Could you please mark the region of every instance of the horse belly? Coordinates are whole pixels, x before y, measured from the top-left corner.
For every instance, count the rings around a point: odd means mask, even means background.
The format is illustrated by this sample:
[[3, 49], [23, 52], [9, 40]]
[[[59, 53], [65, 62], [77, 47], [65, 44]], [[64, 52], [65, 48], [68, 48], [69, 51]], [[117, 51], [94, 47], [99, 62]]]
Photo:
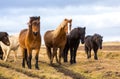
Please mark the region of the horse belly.
[[64, 47], [67, 41], [66, 40], [63, 40], [59, 41], [59, 43], [56, 43], [58, 47]]

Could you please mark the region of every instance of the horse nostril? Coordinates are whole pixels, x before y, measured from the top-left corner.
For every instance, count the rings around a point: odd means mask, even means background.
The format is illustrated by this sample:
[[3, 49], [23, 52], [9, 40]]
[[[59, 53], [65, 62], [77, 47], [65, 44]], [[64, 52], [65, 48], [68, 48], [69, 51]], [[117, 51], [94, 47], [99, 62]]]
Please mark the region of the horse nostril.
[[34, 32], [32, 33], [36, 36], [38, 33], [39, 32]]
[[10, 44], [8, 41], [7, 45], [9, 46]]
[[102, 47], [99, 48], [102, 49]]

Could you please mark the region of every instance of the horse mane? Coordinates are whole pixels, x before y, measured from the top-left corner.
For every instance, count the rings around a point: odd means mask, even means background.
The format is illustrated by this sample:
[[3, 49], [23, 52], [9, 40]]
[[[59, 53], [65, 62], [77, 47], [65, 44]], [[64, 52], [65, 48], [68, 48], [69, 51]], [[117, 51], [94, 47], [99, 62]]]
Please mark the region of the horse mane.
[[[54, 35], [54, 37], [57, 37], [60, 33], [63, 34], [63, 31], [65, 27], [68, 22], [71, 23], [72, 21], [72, 19], [68, 20], [69, 19], [64, 19], [60, 25], [56, 28], [57, 29], [53, 31]], [[70, 25], [71, 27], [71, 24]]]
[[97, 37], [102, 38], [104, 37], [99, 34], [95, 33], [93, 36], [97, 38]]

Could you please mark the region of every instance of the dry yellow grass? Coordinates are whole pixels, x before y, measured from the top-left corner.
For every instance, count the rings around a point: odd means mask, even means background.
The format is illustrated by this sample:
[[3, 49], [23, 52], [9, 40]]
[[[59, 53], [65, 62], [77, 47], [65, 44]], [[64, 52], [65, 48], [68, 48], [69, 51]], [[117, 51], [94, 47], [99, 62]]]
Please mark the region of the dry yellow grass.
[[[102, 44], [108, 46], [107, 49], [99, 50], [98, 53], [98, 59], [100, 60], [94, 60], [93, 53], [92, 51], [92, 55], [91, 59], [88, 60], [84, 51], [80, 47], [79, 50], [77, 52], [77, 63], [72, 65], [71, 66], [69, 62], [67, 63], [63, 63], [63, 61], [61, 66], [57, 64], [55, 60], [54, 59], [54, 64], [53, 66], [49, 65], [49, 61], [47, 56], [45, 47], [42, 47], [40, 52], [39, 59], [39, 64], [40, 70], [35, 70], [34, 65], [35, 61], [33, 55], [32, 62], [32, 68], [31, 70], [26, 67], [27, 68], [22, 68], [21, 64], [22, 62], [22, 58], [20, 53], [18, 53], [18, 55], [17, 62], [13, 62], [13, 54], [10, 54], [10, 57], [9, 57], [7, 62], [0, 61], [0, 79], [120, 79], [120, 50], [118, 49], [114, 50], [114, 43], [110, 43], [112, 44]], [[118, 46], [117, 44], [118, 48], [120, 46], [120, 42]], [[113, 47], [111, 49], [111, 46], [113, 46]], [[33, 54], [34, 56], [34, 53]]]

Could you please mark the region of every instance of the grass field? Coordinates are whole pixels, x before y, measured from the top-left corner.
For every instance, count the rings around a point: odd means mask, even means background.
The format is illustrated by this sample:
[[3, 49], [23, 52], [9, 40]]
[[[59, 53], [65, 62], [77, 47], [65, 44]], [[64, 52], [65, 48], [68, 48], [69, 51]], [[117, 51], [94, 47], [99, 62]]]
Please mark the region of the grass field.
[[49, 65], [49, 61], [46, 52], [45, 47], [41, 47], [41, 49], [39, 57], [39, 64], [40, 70], [35, 70], [34, 65], [35, 61], [34, 57], [34, 53], [33, 52], [32, 64], [32, 68], [31, 70], [26, 67], [27, 68], [22, 68], [21, 64], [22, 62], [22, 57], [20, 53], [18, 51], [18, 57], [16, 62], [13, 62], [13, 55], [11, 51], [10, 57], [9, 57], [7, 62], [0, 60], [0, 79], [120, 79], [120, 42], [105, 42], [103, 45], [103, 49], [98, 51], [98, 60], [94, 60], [93, 53], [92, 51], [92, 55], [91, 59], [88, 60], [84, 51], [84, 47], [82, 46], [80, 46], [77, 52], [77, 63], [72, 65], [71, 66], [69, 62], [67, 63], [63, 63], [62, 61], [62, 65], [57, 64], [55, 60], [54, 59], [54, 64], [52, 65], [53, 66]]

